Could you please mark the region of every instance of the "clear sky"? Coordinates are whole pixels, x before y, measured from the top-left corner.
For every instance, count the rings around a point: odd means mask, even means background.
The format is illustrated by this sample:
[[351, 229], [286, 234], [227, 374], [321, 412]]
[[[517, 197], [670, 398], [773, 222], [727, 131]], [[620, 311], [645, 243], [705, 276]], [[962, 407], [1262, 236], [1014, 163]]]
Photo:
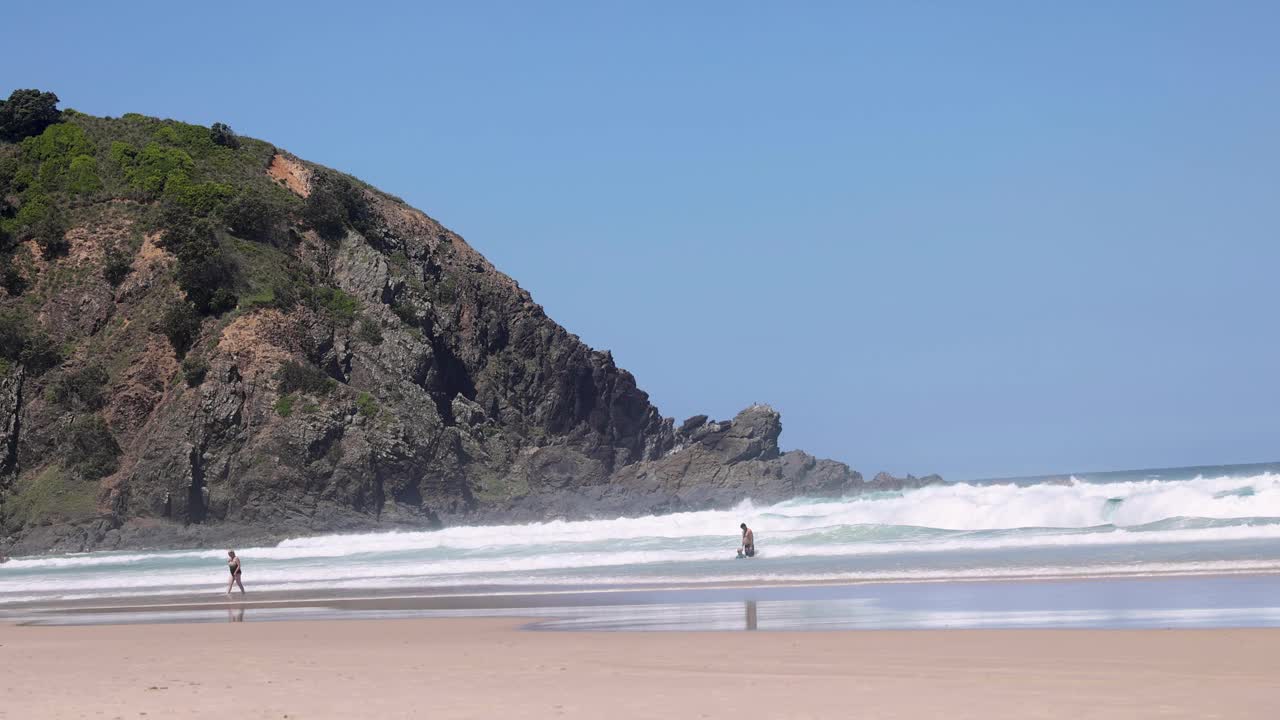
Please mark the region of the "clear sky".
[[727, 417], [755, 400], [783, 411], [785, 445], [844, 460], [865, 472], [940, 472], [952, 478], [1280, 459], [1280, 2], [961, 3], [579, 2], [273, 2], [15, 3], [4, 10], [0, 91], [33, 86], [57, 92], [67, 106], [99, 116], [138, 112], [208, 124], [218, 120], [313, 160], [357, 175], [439, 218], [530, 290], [551, 316], [632, 371], [666, 415]]

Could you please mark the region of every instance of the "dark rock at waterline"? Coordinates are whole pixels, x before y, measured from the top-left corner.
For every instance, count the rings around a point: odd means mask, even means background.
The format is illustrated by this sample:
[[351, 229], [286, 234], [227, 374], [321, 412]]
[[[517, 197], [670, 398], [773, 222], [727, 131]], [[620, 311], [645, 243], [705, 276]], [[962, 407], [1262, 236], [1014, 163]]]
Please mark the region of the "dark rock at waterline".
[[269, 524], [236, 520], [187, 524], [140, 518], [116, 525], [107, 520], [77, 525], [52, 525], [32, 529], [10, 547], [14, 554], [126, 548], [176, 548], [256, 545], [319, 532], [349, 532], [434, 527], [442, 524], [531, 522], [552, 519], [606, 518], [732, 507], [747, 497], [758, 503], [775, 502], [798, 496], [847, 496], [862, 492], [915, 488], [943, 482], [937, 475], [898, 478], [882, 472], [869, 482], [842, 462], [820, 459], [799, 451], [780, 452], [777, 442], [781, 429], [780, 415], [769, 406], [755, 405], [729, 421], [710, 423], [714, 429], [656, 459], [631, 464], [611, 474], [580, 454], [555, 446], [533, 449], [512, 471], [531, 491], [491, 508], [444, 513], [427, 524], [414, 512], [386, 513], [376, 520], [358, 512], [329, 505], [317, 507], [314, 514], [282, 514]]
[[748, 498], [758, 502], [775, 502], [798, 496], [849, 496], [868, 490], [905, 489], [943, 482], [939, 476], [896, 478], [884, 474], [868, 484], [859, 473], [841, 462], [816, 458], [802, 451], [781, 452], [777, 442], [782, 429], [780, 414], [767, 405], [755, 405], [743, 411], [730, 421], [685, 424], [677, 436], [677, 446], [663, 457], [630, 464], [596, 481], [571, 485], [543, 480], [532, 485], [541, 488], [485, 515], [508, 521], [526, 521], [554, 517], [599, 517], [726, 508]]
[[920, 477], [909, 474], [904, 477], [896, 477], [887, 472], [881, 471], [866, 485], [867, 489], [880, 490], [893, 490], [912, 489], [945, 483], [943, 478], [935, 473]]

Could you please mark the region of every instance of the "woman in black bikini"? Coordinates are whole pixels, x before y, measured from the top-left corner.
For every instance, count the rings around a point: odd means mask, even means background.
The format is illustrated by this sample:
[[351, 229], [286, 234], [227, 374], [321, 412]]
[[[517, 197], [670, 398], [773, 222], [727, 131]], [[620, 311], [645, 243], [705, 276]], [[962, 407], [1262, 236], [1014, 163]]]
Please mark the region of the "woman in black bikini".
[[241, 580], [241, 562], [234, 550], [228, 550], [228, 565], [231, 577], [226, 593], [229, 597], [234, 586], [239, 586], [241, 593], [244, 594], [245, 590]]

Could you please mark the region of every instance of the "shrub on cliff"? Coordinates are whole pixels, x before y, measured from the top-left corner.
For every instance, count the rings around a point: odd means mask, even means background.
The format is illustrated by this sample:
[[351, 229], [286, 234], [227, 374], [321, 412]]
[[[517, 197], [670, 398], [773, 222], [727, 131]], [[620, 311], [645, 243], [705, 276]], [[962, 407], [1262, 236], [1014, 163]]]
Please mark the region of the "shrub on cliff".
[[50, 193], [66, 190], [78, 194], [86, 194], [102, 189], [94, 156], [96, 148], [80, 126], [69, 123], [57, 123], [48, 127], [38, 135], [26, 138], [22, 143], [18, 170], [31, 178], [23, 181], [36, 193]]
[[67, 172], [66, 185], [68, 191], [77, 194], [89, 194], [102, 189], [102, 183], [98, 175], [98, 166], [95, 158], [88, 155], [77, 155], [71, 159]]
[[417, 309], [412, 305], [406, 302], [402, 298], [398, 298], [390, 306], [393, 313], [409, 328], [420, 329], [422, 320]]
[[[236, 188], [229, 183], [212, 181], [196, 182], [197, 161], [182, 147], [174, 147], [175, 143], [182, 142], [173, 127], [163, 127], [154, 134], [161, 142], [149, 142], [138, 151], [126, 142], [111, 142], [110, 160], [123, 174], [131, 186], [140, 190], [147, 199], [163, 199], [168, 204], [176, 204], [197, 217], [204, 217], [223, 207], [236, 195]], [[207, 132], [198, 126], [182, 126], [194, 128], [201, 132]]]
[[305, 202], [302, 213], [303, 220], [325, 240], [334, 241], [340, 240], [346, 232], [346, 210], [340, 198], [331, 185], [325, 182], [316, 182]]
[[103, 278], [114, 287], [119, 286], [132, 270], [132, 263], [131, 258], [117, 247], [113, 247], [106, 253], [103, 271]]
[[203, 357], [193, 356], [187, 356], [182, 363], [182, 370], [185, 381], [188, 387], [196, 387], [202, 384], [207, 374], [209, 367], [208, 362]]
[[112, 474], [118, 467], [118, 460], [121, 450], [117, 442], [103, 419], [95, 413], [78, 417], [68, 429], [63, 444], [63, 451], [68, 459], [69, 468], [86, 479], [98, 479]]
[[0, 287], [4, 287], [7, 292], [12, 296], [18, 296], [25, 292], [28, 287], [28, 283], [25, 277], [18, 268], [12, 264], [12, 258], [6, 256], [3, 260], [3, 270], [0, 274]]
[[32, 374], [39, 375], [61, 363], [61, 355], [52, 341], [26, 314], [16, 310], [0, 311], [0, 358], [22, 364]]
[[233, 268], [219, 241], [216, 228], [211, 221], [193, 216], [177, 204], [164, 204], [155, 221], [165, 232], [160, 244], [178, 257], [174, 275], [190, 303], [201, 313], [219, 314], [236, 306], [236, 297], [229, 288], [233, 277]]
[[196, 235], [176, 250], [177, 258], [176, 277], [187, 298], [199, 312], [217, 314], [235, 306], [234, 298], [226, 288], [231, 278], [231, 267], [216, 239], [208, 236]]
[[233, 234], [244, 239], [271, 242], [274, 238], [277, 221], [277, 211], [259, 193], [248, 190], [243, 190], [228, 202], [222, 211], [222, 219]]
[[227, 287], [220, 287], [213, 292], [208, 305], [207, 312], [213, 315], [218, 316], [237, 307], [238, 303], [238, 296]]
[[375, 232], [375, 215], [361, 187], [347, 177], [331, 172], [325, 172], [314, 176], [311, 193], [304, 204], [302, 219], [323, 238], [330, 241], [340, 240], [345, 235], [347, 224], [367, 237]]
[[16, 228], [16, 233], [22, 240], [30, 236], [30, 227], [53, 211], [50, 199], [46, 195], [32, 192], [26, 198], [17, 209], [12, 221], [12, 226]]
[[287, 417], [291, 416], [296, 399], [292, 394], [286, 394], [279, 397], [274, 404], [274, 408], [277, 414], [281, 417]]
[[86, 408], [90, 410], [96, 410], [102, 407], [106, 400], [105, 389], [109, 379], [107, 372], [100, 366], [92, 365], [65, 374], [49, 386], [49, 396], [52, 401], [64, 407], [72, 409]]
[[13, 223], [19, 227], [18, 235], [23, 238], [34, 239], [40, 248], [45, 259], [49, 260], [64, 254], [70, 248], [65, 236], [67, 224], [61, 211], [47, 195], [37, 194], [27, 199], [14, 217]]
[[127, 179], [133, 185], [152, 197], [158, 197], [172, 181], [176, 186], [188, 181], [195, 164], [191, 156], [180, 148], [167, 147], [154, 142], [148, 144], [140, 151], [134, 151], [131, 146], [112, 144], [112, 159], [122, 164]]
[[278, 372], [280, 386], [279, 390], [282, 395], [298, 392], [321, 394], [328, 392], [334, 386], [334, 380], [318, 367], [293, 361], [288, 361], [283, 364]]
[[163, 201], [154, 205], [147, 210], [144, 222], [148, 229], [164, 233], [157, 241], [158, 246], [171, 250], [181, 244], [193, 230], [198, 219], [185, 207], [175, 202]]
[[228, 184], [216, 182], [193, 183], [183, 176], [177, 176], [166, 183], [164, 192], [166, 197], [179, 203], [199, 216], [207, 216], [217, 211], [227, 204], [235, 194], [235, 188]]
[[373, 240], [377, 230], [376, 223], [377, 217], [365, 194], [364, 190], [355, 182], [344, 177], [340, 186], [340, 197], [347, 213], [348, 221], [356, 230], [368, 239]]
[[61, 115], [56, 106], [59, 100], [55, 93], [31, 89], [22, 89], [13, 91], [6, 102], [0, 103], [0, 139], [12, 142], [16, 142], [43, 132], [45, 128], [59, 121]]
[[312, 294], [312, 308], [328, 316], [336, 325], [349, 326], [353, 321], [359, 304], [355, 297], [337, 288], [317, 287]]
[[59, 349], [48, 335], [41, 331], [36, 331], [28, 337], [21, 354], [21, 361], [32, 374], [39, 375], [55, 367], [61, 363], [63, 358]]
[[181, 302], [168, 308], [161, 320], [160, 327], [161, 332], [167, 337], [177, 357], [184, 357], [186, 353], [199, 335], [201, 323], [200, 315], [189, 302]]
[[47, 214], [36, 223], [31, 229], [31, 234], [41, 249], [43, 259], [50, 260], [65, 255], [69, 249], [70, 245], [66, 238], [67, 224], [61, 213], [56, 210]]
[[23, 343], [27, 341], [27, 318], [16, 311], [11, 310], [0, 314], [0, 356], [7, 360], [18, 361]]
[[381, 329], [377, 321], [367, 318], [361, 320], [356, 333], [359, 339], [371, 345], [378, 345], [382, 343], [384, 339]]
[[373, 417], [377, 415], [380, 409], [377, 401], [369, 392], [362, 392], [357, 396], [356, 403], [357, 410], [363, 417]]
[[0, 153], [0, 208], [3, 208], [3, 198], [15, 190], [13, 183], [19, 167], [18, 158], [11, 153]]

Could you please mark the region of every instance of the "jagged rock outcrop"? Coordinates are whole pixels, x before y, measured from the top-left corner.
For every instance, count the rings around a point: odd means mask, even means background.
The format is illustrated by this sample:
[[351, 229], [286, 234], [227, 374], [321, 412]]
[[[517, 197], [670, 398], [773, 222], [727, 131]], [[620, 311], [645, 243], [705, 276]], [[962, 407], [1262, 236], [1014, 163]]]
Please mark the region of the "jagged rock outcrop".
[[[337, 530], [672, 511], [810, 495], [835, 495], [932, 481], [878, 477], [870, 483], [841, 463], [778, 448], [782, 420], [774, 409], [756, 404], [727, 422], [696, 415], [676, 428], [607, 352], [594, 350], [547, 317], [526, 291], [437, 221], [394, 199], [247, 137], [235, 149], [201, 146], [197, 127], [133, 116], [113, 121], [76, 115], [100, 155], [117, 157], [119, 138], [152, 137], [171, 150], [189, 149], [196, 173], [238, 167], [243, 174], [219, 178], [236, 193], [261, 193], [275, 213], [258, 224], [277, 228], [269, 240], [236, 235], [238, 224], [212, 211], [222, 252], [230, 256], [237, 306], [203, 316], [183, 363], [165, 336], [166, 311], [183, 299], [182, 257], [149, 220], [164, 201], [111, 190], [134, 176], [108, 176], [112, 163], [101, 162], [104, 190], [77, 202], [65, 257], [46, 261], [34, 240], [20, 241], [10, 258], [28, 275], [26, 296], [0, 295], [0, 311], [38, 297], [40, 311], [31, 323], [62, 351], [55, 366], [36, 377], [18, 362], [0, 372], [0, 549], [15, 553], [140, 545], [192, 545], [234, 538], [242, 542]], [[90, 427], [85, 418], [99, 418], [119, 452], [97, 477], [67, 458], [67, 428]], [[316, 217], [322, 182], [348, 183], [342, 232], [329, 237]], [[123, 248], [128, 248], [128, 276], [113, 286], [103, 268]], [[104, 378], [100, 394], [81, 399], [84, 378]], [[25, 157], [17, 146], [0, 144], [0, 157]]]
[[[18, 449], [20, 414], [21, 410], [24, 373], [20, 367], [0, 376], [0, 482], [16, 475], [18, 468]], [[4, 485], [0, 485], [0, 493], [6, 489]]]
[[934, 474], [919, 477], [909, 474], [904, 477], [896, 477], [887, 472], [881, 471], [864, 487], [868, 490], [894, 490], [918, 488], [943, 483], [941, 476]]
[[866, 488], [861, 475], [841, 462], [819, 459], [800, 451], [781, 452], [778, 441], [782, 428], [780, 414], [767, 405], [755, 405], [740, 412], [732, 421], [713, 422], [700, 415], [685, 422], [676, 435], [676, 447], [661, 457], [625, 465], [598, 482], [577, 482], [588, 473], [567, 473], [576, 479], [572, 484], [544, 485], [541, 492], [533, 492], [512, 503], [511, 514], [518, 518], [559, 514], [570, 516], [679, 511], [731, 505], [746, 498], [766, 503], [799, 496], [835, 496], [859, 493]]

